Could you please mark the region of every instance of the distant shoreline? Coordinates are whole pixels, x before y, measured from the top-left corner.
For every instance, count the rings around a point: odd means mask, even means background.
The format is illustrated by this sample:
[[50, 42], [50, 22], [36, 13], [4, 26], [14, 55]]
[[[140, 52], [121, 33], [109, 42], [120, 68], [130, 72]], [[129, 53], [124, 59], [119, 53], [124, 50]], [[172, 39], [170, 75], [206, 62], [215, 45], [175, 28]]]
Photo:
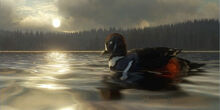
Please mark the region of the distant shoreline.
[[[47, 53], [54, 52], [69, 53], [100, 53], [103, 51], [0, 51], [0, 53]], [[219, 53], [220, 51], [216, 50], [204, 51], [191, 51], [185, 50], [187, 51], [183, 51], [183, 53]]]
[[103, 51], [57, 51], [53, 50], [55, 51], [0, 51], [0, 53], [46, 53], [55, 52], [68, 53], [98, 53]]
[[208, 51], [189, 51], [185, 50], [187, 51], [183, 51], [183, 53], [219, 53], [220, 51], [219, 50], [213, 51], [212, 50]]

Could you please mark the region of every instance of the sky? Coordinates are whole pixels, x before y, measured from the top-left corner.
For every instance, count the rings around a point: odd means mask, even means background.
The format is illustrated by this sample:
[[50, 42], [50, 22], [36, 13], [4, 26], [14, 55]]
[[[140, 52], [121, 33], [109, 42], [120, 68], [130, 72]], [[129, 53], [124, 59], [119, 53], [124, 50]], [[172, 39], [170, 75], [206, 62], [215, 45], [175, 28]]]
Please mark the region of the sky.
[[[213, 19], [211, 18], [218, 19], [219, 15], [219, 0], [0, 0], [0, 29], [9, 30], [28, 30], [51, 31], [74, 32], [93, 29], [106, 28], [113, 27], [126, 29], [131, 28], [141, 28], [174, 23], [197, 19], [206, 19], [204, 18]], [[60, 27], [56, 28], [51, 24], [54, 19], [59, 19], [61, 23]]]

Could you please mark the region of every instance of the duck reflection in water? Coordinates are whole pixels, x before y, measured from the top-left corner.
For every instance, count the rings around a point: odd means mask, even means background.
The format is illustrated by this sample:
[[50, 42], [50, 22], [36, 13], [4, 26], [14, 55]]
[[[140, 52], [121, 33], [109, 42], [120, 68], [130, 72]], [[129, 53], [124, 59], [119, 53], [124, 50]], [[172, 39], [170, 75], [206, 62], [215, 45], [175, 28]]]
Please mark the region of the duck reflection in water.
[[111, 86], [110, 88], [110, 84], [108, 87], [104, 88], [99, 88], [101, 97], [105, 100], [118, 100], [122, 98], [122, 94], [120, 92], [121, 89], [120, 89], [116, 87]]
[[101, 97], [105, 100], [115, 100], [122, 99], [122, 95], [120, 91], [126, 89], [137, 89], [141, 90], [158, 91], [170, 91], [174, 90], [176, 91], [180, 89], [178, 85], [177, 87], [176, 82], [172, 80], [167, 78], [161, 77], [156, 76], [154, 73], [142, 73], [138, 72], [130, 73], [130, 77], [124, 81], [120, 80], [120, 78], [122, 75], [122, 73], [117, 72], [110, 76], [104, 76], [102, 81], [105, 87], [99, 88]]
[[[162, 92], [175, 91], [176, 95], [181, 97], [185, 97], [187, 94], [177, 85], [180, 83], [190, 84], [194, 84], [194, 83], [188, 80], [183, 77], [180, 79], [175, 80], [164, 77], [159, 77], [153, 73], [147, 72], [149, 73], [134, 72], [129, 74], [131, 77], [123, 81], [119, 79], [121, 78], [122, 74], [121, 72], [117, 72], [110, 75], [105, 75], [102, 80], [102, 82], [104, 85], [104, 87], [99, 88], [101, 97], [105, 100], [119, 100], [123, 98], [123, 94], [121, 94], [121, 91], [127, 89], [134, 89], [141, 90]], [[188, 72], [190, 73], [188, 75], [187, 77], [194, 76], [202, 76], [205, 74], [201, 74], [206, 71], [202, 69], [198, 69], [200, 70]]]

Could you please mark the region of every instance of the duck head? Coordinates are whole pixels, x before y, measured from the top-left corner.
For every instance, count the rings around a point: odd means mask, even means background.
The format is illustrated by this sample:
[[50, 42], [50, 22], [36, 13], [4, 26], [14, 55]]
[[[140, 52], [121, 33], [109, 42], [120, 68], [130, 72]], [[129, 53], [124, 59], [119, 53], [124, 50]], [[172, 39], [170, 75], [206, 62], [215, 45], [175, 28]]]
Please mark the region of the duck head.
[[125, 41], [125, 39], [122, 35], [117, 33], [112, 33], [114, 34], [111, 34], [106, 37], [105, 44], [105, 49], [103, 53], [103, 54], [107, 54], [107, 53], [112, 55], [113, 56], [125, 56], [127, 53], [127, 49]]

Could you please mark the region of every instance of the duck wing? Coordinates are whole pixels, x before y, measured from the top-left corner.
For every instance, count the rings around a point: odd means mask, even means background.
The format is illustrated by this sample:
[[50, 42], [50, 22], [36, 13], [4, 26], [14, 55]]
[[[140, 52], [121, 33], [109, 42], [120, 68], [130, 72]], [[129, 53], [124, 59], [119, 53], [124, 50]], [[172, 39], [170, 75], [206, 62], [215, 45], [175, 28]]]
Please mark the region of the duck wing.
[[138, 53], [138, 55], [144, 56], [148, 55], [147, 56], [157, 55], [155, 56], [175, 56], [182, 52], [182, 49], [171, 48], [165, 47], [157, 47], [155, 48], [146, 48], [136, 49], [130, 50], [130, 53]]
[[146, 70], [154, 70], [160, 68], [161, 68], [167, 64], [171, 58], [176, 56], [177, 54], [181, 53], [182, 50], [180, 49], [171, 48], [163, 47], [157, 47], [155, 48], [145, 48], [132, 50], [131, 53], [136, 53], [138, 57], [138, 65], [141, 69], [141, 70], [145, 69], [144, 70], [148, 69]]

